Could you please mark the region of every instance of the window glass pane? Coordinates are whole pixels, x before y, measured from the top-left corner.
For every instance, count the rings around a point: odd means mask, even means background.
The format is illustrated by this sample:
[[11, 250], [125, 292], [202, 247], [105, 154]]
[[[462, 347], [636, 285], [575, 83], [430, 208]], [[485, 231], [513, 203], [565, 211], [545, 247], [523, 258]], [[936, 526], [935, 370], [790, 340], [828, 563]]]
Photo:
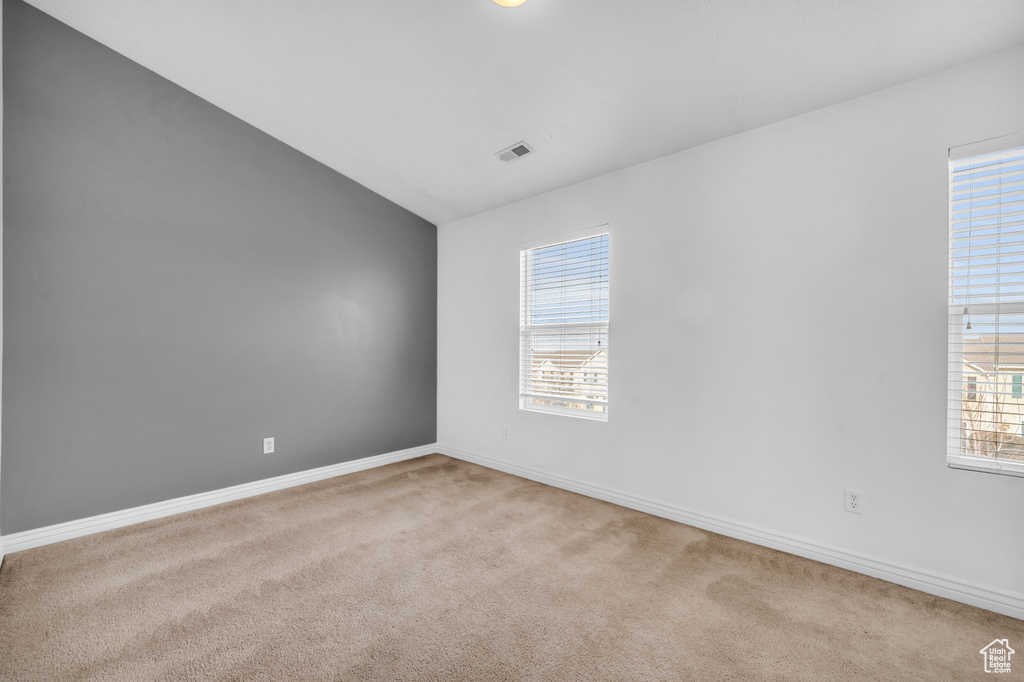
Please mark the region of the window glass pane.
[[530, 272], [531, 324], [608, 321], [608, 234], [598, 237], [570, 242], [532, 250]]
[[1024, 475], [1024, 318], [1024, 147], [1016, 147], [950, 162], [950, 334], [948, 460], [953, 465]]
[[608, 409], [608, 234], [522, 251], [521, 351], [520, 394], [522, 408], [569, 414], [577, 411], [595, 418], [604, 418]]

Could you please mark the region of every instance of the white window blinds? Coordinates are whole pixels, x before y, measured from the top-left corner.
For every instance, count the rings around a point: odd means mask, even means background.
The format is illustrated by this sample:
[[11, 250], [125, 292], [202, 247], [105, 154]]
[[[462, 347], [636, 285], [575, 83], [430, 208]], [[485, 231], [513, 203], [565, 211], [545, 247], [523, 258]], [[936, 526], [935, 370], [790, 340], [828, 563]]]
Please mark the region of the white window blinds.
[[521, 251], [520, 378], [520, 403], [522, 408], [603, 419], [608, 419], [608, 352], [609, 234], [595, 236]]
[[950, 253], [947, 463], [954, 467], [1024, 475], [1024, 397], [1021, 386], [1024, 375], [1024, 137], [1016, 137], [950, 150]]

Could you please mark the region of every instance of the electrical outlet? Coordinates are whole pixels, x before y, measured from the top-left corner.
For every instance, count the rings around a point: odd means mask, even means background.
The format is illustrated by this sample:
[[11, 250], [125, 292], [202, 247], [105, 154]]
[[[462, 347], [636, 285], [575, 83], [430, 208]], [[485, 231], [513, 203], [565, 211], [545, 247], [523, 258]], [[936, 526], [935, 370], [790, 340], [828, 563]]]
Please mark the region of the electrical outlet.
[[845, 511], [853, 513], [862, 514], [864, 505], [864, 496], [862, 491], [849, 488], [845, 488], [844, 507]]
[[510, 436], [510, 430], [507, 426], [503, 428], [503, 438], [504, 440], [508, 440]]
[[270, 454], [274, 453], [275, 449], [275, 440], [273, 437], [263, 438], [263, 454]]

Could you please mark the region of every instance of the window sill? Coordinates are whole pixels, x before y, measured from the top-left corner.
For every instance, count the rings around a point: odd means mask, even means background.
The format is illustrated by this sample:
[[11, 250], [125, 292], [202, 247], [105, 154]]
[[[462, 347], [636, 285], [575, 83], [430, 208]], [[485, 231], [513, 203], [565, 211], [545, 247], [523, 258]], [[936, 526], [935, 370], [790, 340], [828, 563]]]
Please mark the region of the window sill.
[[949, 455], [946, 462], [949, 468], [1020, 477], [1024, 477], [1024, 462], [1005, 460], [999, 460], [982, 457], [974, 457], [958, 455]]
[[559, 416], [563, 416], [597, 422], [608, 422], [608, 413], [596, 412], [587, 412], [580, 410], [547, 406], [531, 406], [521, 405], [520, 409], [526, 411]]

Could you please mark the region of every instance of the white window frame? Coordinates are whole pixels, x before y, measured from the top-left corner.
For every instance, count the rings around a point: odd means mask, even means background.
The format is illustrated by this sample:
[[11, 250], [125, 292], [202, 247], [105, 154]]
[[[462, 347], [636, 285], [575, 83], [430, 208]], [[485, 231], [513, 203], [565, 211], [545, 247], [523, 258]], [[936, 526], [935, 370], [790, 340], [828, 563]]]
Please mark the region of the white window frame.
[[[1011, 135], [949, 149], [949, 197], [948, 216], [949, 220], [948, 335], [949, 366], [948, 373], [947, 430], [947, 466], [950, 468], [1024, 477], [1024, 462], [988, 457], [967, 455], [962, 452], [963, 418], [962, 406], [965, 392], [963, 354], [965, 321], [964, 312], [968, 307], [970, 317], [984, 318], [994, 316], [1024, 316], [1024, 301], [972, 302], [966, 307], [963, 301], [954, 301], [954, 197], [953, 184], [955, 163], [971, 158], [1024, 146], [1024, 133]], [[968, 376], [977, 376], [976, 393], [982, 394], [981, 386], [985, 385], [985, 371], [979, 367], [978, 371], [971, 370]]]
[[[563, 243], [605, 235], [609, 236], [609, 281], [611, 266], [611, 232], [607, 223], [598, 226], [520, 244], [520, 291], [519, 398], [519, 406], [521, 410], [571, 417], [607, 423], [609, 401], [594, 403], [604, 405], [606, 411], [570, 408], [552, 405], [536, 405], [531, 401], [537, 397], [544, 398], [545, 396], [527, 392], [525, 386], [530, 350], [526, 347], [529, 331], [537, 328], [570, 330], [572, 329], [601, 328], [605, 329], [605, 339], [610, 338], [610, 311], [609, 319], [603, 322], [587, 322], [527, 324], [527, 313], [529, 305], [529, 275], [526, 265], [528, 251], [559, 245]], [[580, 400], [574, 402], [592, 403], [596, 401]], [[607, 358], [607, 340], [604, 349]]]

